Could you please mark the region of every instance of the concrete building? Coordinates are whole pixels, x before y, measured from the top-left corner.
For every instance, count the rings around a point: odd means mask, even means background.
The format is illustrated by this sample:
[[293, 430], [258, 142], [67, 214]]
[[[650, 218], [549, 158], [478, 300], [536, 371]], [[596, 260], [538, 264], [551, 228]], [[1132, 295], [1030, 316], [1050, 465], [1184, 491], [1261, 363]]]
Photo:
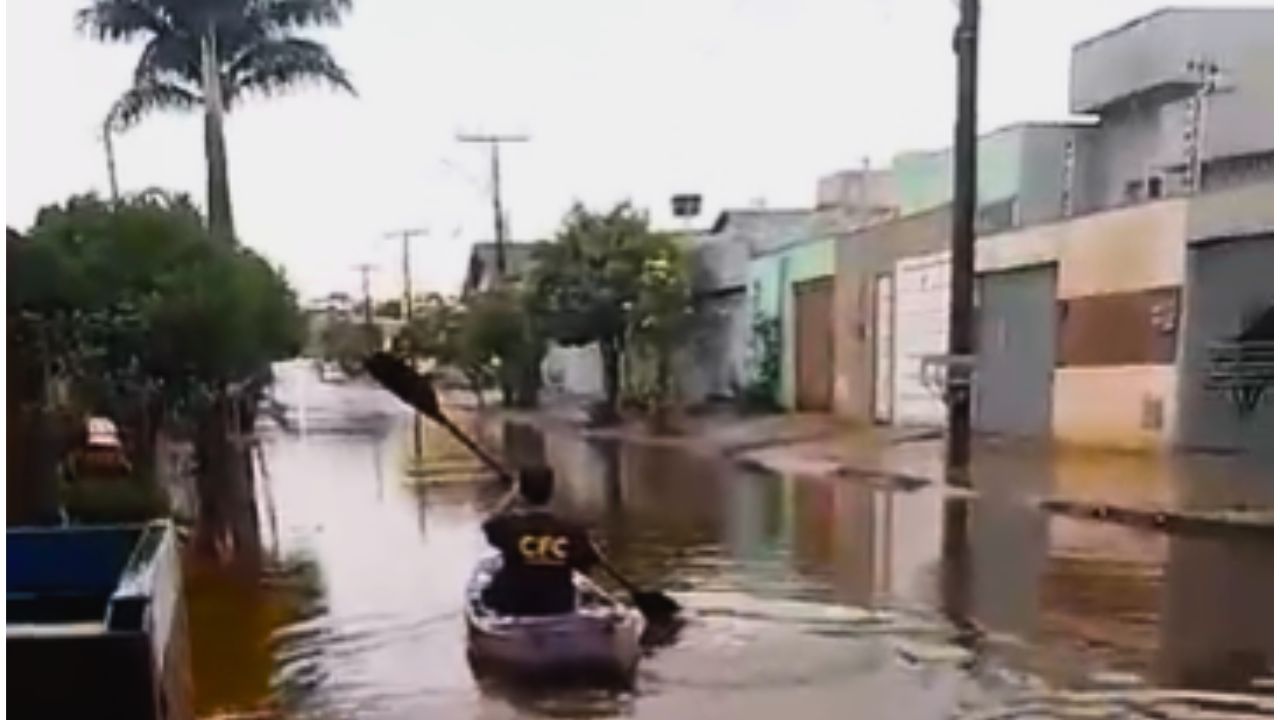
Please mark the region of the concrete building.
[[[1062, 199], [1069, 179], [1064, 169], [1064, 152], [1089, 125], [1088, 121], [1067, 123], [1019, 123], [984, 134], [978, 139], [977, 186], [977, 228], [979, 232], [990, 232], [1057, 219], [1068, 213]], [[900, 201], [900, 213], [905, 216], [928, 211], [952, 202], [954, 155], [951, 148], [941, 150], [908, 152], [897, 155], [893, 162], [893, 179]]]
[[[1271, 444], [1271, 333], [1273, 230], [1272, 183], [1263, 183], [1206, 194], [1145, 203], [982, 237], [976, 247], [978, 308], [975, 425], [984, 432], [1055, 439], [1070, 444], [1146, 449], [1174, 447], [1269, 451]], [[853, 419], [909, 425], [940, 425], [943, 421], [943, 404], [921, 379], [920, 357], [946, 350], [946, 309], [949, 302], [949, 253], [932, 251], [949, 220], [946, 208], [866, 230], [841, 241], [838, 248], [835, 409]], [[1240, 345], [1239, 341], [1262, 316], [1268, 320], [1256, 351]], [[896, 243], [925, 251], [902, 258], [885, 249]]]
[[1163, 9], [1075, 45], [1071, 58], [1070, 111], [1097, 117], [1096, 128], [1080, 135], [1076, 146], [1069, 148], [1072, 212], [1089, 212], [1139, 201], [1192, 192], [1197, 165], [1203, 189], [1210, 190], [1271, 177], [1273, 150], [1273, 13], [1271, 9]]
[[[1212, 54], [1242, 58], [1240, 68], [1270, 55], [1270, 12], [1225, 10], [1160, 12], [1076, 47], [1072, 81], [1073, 109], [1099, 110], [1095, 125], [1060, 129], [1030, 141], [1037, 129], [991, 133], [979, 155], [979, 198], [989, 208], [1002, 197], [1014, 199], [1005, 227], [985, 225], [977, 244], [978, 306], [975, 424], [982, 431], [1045, 438], [1076, 444], [1137, 448], [1176, 447], [1271, 451], [1271, 337], [1273, 220], [1270, 137], [1262, 138], [1253, 128], [1271, 125], [1270, 87], [1242, 79], [1216, 99], [1224, 123], [1242, 124], [1239, 142], [1203, 143], [1200, 190], [1141, 179], [1143, 193], [1134, 193], [1133, 167], [1161, 167], [1176, 173], [1177, 163], [1160, 165], [1137, 151], [1168, 146], [1168, 126], [1134, 119], [1166, 97], [1186, 97], [1180, 80], [1153, 88], [1151, 59]], [[907, 425], [941, 425], [944, 405], [922, 374], [922, 357], [946, 352], [949, 292], [949, 207], [932, 205], [947, 189], [936, 182], [942, 160], [907, 156], [895, 164], [905, 217], [846, 235], [837, 242], [834, 410], [852, 419]], [[1243, 24], [1266, 25], [1266, 32], [1242, 28], [1238, 44], [1220, 35]], [[1061, 140], [1063, 152], [1054, 163], [1051, 148]], [[1056, 191], [1062, 200], [1056, 209], [1049, 200]], [[1113, 69], [1096, 72], [1095, 62]], [[1116, 79], [1131, 79], [1128, 90]]]
[[[481, 292], [495, 288], [499, 278], [497, 266], [497, 242], [486, 241], [473, 244], [462, 291], [463, 298], [474, 292]], [[506, 241], [503, 246], [506, 275], [510, 278], [521, 278], [529, 269], [537, 243], [533, 242], [518, 242]]]
[[[542, 365], [544, 388], [553, 393], [589, 399], [603, 398], [603, 374], [598, 349], [594, 344], [578, 347], [572, 347], [551, 343], [548, 347]], [[473, 244], [461, 297], [493, 289], [498, 281], [496, 242], [486, 241]], [[519, 278], [528, 273], [534, 261], [537, 242], [509, 242], [504, 243], [504, 260], [507, 278]]]
[[696, 404], [735, 397], [750, 382], [753, 312], [749, 290], [751, 258], [755, 254], [766, 253], [791, 238], [808, 222], [813, 211], [800, 209], [730, 209], [722, 212], [710, 229], [691, 238], [692, 284], [695, 316], [693, 333], [677, 360], [677, 382], [681, 398], [687, 403]]

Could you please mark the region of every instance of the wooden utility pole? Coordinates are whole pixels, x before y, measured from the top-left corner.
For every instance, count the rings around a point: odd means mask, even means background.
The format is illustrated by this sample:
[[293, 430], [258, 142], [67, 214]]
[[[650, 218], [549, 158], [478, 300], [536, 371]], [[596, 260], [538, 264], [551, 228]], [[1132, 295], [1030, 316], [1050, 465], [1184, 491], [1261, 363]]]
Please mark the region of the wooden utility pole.
[[497, 282], [500, 286], [506, 278], [505, 248], [506, 236], [506, 226], [501, 197], [501, 182], [500, 149], [502, 143], [520, 143], [529, 141], [529, 137], [524, 135], [468, 134], [458, 134], [457, 141], [467, 143], [483, 143], [489, 145], [491, 154], [491, 192], [494, 217], [495, 246]]
[[401, 240], [403, 297], [404, 307], [403, 318], [406, 323], [411, 320], [413, 311], [412, 302], [411, 257], [411, 238], [418, 236], [425, 236], [428, 232], [427, 228], [412, 228], [388, 232], [383, 237], [398, 238]]
[[374, 324], [370, 285], [370, 274], [375, 267], [373, 264], [367, 263], [356, 265], [356, 270], [361, 274], [361, 285], [364, 301], [364, 312], [366, 325], [372, 326]]
[[[402, 251], [402, 266], [404, 301], [403, 321], [407, 327], [413, 316], [413, 304], [410, 254], [411, 244], [411, 239], [416, 236], [427, 235], [427, 228], [409, 228], [386, 233], [385, 237], [397, 237], [401, 239]], [[413, 418], [413, 442], [415, 463], [421, 461], [423, 448], [421, 435], [422, 427], [420, 414], [415, 411]]]
[[947, 386], [948, 426], [946, 452], [947, 477], [950, 484], [968, 487], [971, 435], [971, 390], [972, 368], [958, 363], [958, 359], [971, 357], [973, 352], [974, 232], [976, 201], [976, 120], [979, 0], [960, 0], [960, 19], [952, 42], [957, 58], [957, 96], [954, 147], [954, 176], [949, 333], [949, 356]]

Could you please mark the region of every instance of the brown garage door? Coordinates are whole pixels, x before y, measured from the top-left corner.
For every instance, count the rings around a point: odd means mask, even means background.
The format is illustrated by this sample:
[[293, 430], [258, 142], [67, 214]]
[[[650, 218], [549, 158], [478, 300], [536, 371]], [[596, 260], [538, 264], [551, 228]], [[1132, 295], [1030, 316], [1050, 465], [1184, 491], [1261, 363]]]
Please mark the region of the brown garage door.
[[832, 371], [833, 355], [832, 310], [833, 288], [832, 278], [827, 277], [794, 284], [795, 340], [795, 380], [797, 409], [807, 411], [830, 412], [832, 400]]

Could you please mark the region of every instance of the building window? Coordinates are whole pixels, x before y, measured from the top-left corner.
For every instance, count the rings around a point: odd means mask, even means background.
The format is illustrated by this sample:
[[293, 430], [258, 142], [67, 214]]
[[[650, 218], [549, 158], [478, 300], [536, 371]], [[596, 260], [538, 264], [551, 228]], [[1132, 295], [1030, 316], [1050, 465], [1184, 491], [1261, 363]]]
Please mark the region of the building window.
[[1147, 195], [1148, 199], [1157, 199], [1163, 196], [1163, 179], [1159, 177], [1150, 177], [1147, 181]]

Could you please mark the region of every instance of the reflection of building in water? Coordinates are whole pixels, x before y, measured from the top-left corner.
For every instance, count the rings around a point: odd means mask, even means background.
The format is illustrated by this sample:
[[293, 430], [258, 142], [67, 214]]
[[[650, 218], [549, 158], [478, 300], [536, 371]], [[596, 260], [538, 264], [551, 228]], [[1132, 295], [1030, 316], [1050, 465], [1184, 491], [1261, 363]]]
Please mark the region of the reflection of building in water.
[[1041, 639], [1051, 645], [1078, 646], [1082, 641], [1102, 653], [1109, 664], [1145, 675], [1151, 674], [1151, 663], [1159, 644], [1157, 621], [1161, 602], [1163, 568], [1168, 558], [1167, 537], [1115, 524], [1055, 516], [1048, 523], [1048, 559], [1039, 589], [1039, 623]]
[[989, 631], [1026, 636], [1036, 631], [1039, 600], [1039, 581], [1045, 570], [1048, 533], [1045, 515], [1027, 505], [1026, 499], [1015, 494], [988, 493], [972, 503], [972, 523], [970, 527], [973, 548], [972, 581], [972, 611], [976, 620]]
[[1046, 641], [1065, 634], [1073, 643], [1082, 639], [1102, 648], [1112, 656], [1108, 658], [1165, 686], [1212, 689], [1244, 689], [1256, 677], [1270, 677], [1272, 664], [1272, 546], [1267, 542], [1171, 536], [1085, 520], [1055, 517], [1050, 522], [1050, 560], [1040, 586], [1040, 622]]
[[1168, 559], [1160, 621], [1160, 649], [1156, 663], [1157, 681], [1173, 686], [1245, 689], [1253, 678], [1271, 677], [1273, 657], [1273, 548], [1269, 540], [1254, 542], [1233, 542], [1210, 538], [1172, 538], [1169, 542]]
[[860, 482], [839, 481], [830, 483], [799, 480], [787, 484], [794, 519], [789, 528], [793, 547], [793, 561], [798, 571], [832, 583], [837, 601], [860, 606], [930, 603], [936, 594], [931, 583], [931, 569], [936, 567], [941, 549], [941, 514], [939, 498], [931, 494], [894, 491]]
[[748, 561], [756, 561], [774, 556], [788, 539], [784, 534], [785, 524], [784, 515], [785, 509], [784, 484], [775, 478], [757, 475], [744, 475], [728, 485], [726, 535], [724, 539], [733, 558]]

